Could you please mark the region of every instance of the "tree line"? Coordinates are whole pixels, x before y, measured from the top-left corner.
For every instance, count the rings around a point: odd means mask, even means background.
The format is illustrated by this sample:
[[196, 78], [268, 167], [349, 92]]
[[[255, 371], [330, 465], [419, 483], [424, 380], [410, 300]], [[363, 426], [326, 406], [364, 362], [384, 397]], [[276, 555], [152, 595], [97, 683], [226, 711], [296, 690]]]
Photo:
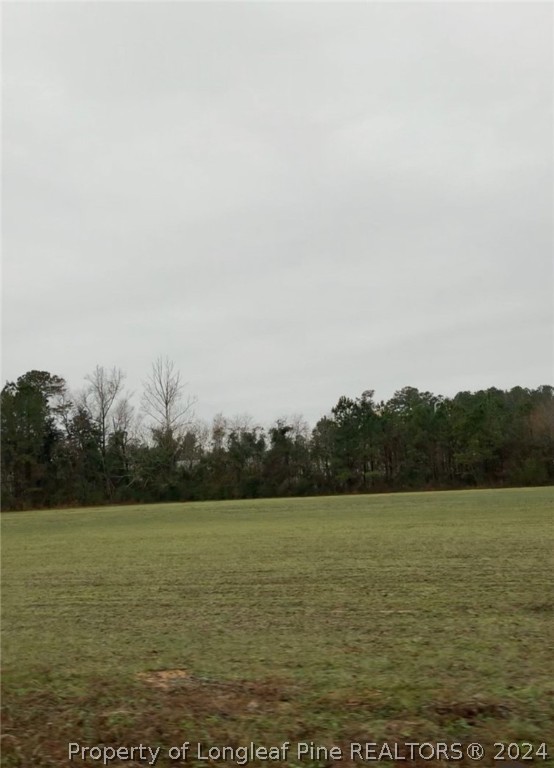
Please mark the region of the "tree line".
[[43, 371], [31, 370], [3, 387], [1, 395], [1, 488], [3, 509], [15, 509], [125, 503], [244, 498], [499, 486], [554, 484], [554, 387], [545, 385], [534, 389], [515, 387], [508, 391], [492, 388], [475, 392], [463, 391], [449, 398], [405, 386], [388, 400], [377, 402], [371, 389], [356, 397], [342, 396], [312, 429], [302, 417], [282, 418], [266, 429], [247, 416], [229, 419], [220, 414], [209, 425], [193, 418], [194, 400], [189, 397], [174, 362], [159, 357], [144, 384], [139, 408], [124, 389], [125, 377], [121, 369], [98, 366], [86, 377], [83, 389], [73, 395], [62, 377]]

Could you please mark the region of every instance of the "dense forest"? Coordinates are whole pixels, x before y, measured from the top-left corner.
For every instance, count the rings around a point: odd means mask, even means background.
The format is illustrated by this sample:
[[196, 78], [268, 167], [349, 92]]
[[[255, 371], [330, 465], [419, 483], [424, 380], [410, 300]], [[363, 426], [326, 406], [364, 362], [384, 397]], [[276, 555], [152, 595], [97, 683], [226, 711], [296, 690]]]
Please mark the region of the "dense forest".
[[153, 365], [138, 408], [124, 391], [124, 372], [97, 366], [78, 393], [71, 394], [63, 377], [35, 369], [4, 385], [1, 397], [1, 485], [3, 510], [112, 503], [242, 498], [498, 486], [554, 484], [554, 387], [544, 385], [535, 389], [516, 387], [506, 392], [496, 388], [473, 392], [463, 391], [449, 398], [405, 386], [386, 402], [376, 402], [370, 389], [355, 397], [343, 396], [311, 429], [302, 417], [281, 419], [265, 429], [246, 416], [229, 419], [220, 414], [208, 425], [193, 418], [193, 401], [187, 397], [180, 375], [171, 361], [159, 358]]

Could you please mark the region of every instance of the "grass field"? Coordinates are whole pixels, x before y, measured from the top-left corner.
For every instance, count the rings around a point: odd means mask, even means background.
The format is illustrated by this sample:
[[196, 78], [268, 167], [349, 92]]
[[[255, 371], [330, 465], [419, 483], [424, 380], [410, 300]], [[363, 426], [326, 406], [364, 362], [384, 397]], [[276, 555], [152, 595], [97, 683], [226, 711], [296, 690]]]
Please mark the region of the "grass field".
[[[248, 765], [349, 765], [349, 743], [383, 742], [430, 741], [485, 742], [488, 754], [478, 765], [492, 765], [493, 742], [549, 744], [554, 758], [554, 724], [552, 548], [554, 488], [206, 503], [11, 513], [2, 516], [3, 766], [102, 765], [90, 759], [68, 761], [68, 744], [161, 747], [156, 766], [186, 764], [168, 757], [167, 750], [186, 741], [211, 745], [293, 745], [285, 761], [252, 760]], [[342, 760], [295, 753], [297, 742], [342, 749]], [[194, 751], [187, 756], [187, 765], [238, 764], [230, 755], [208, 763]], [[148, 765], [137, 751], [133, 759], [111, 761], [111, 765]], [[400, 764], [438, 764], [417, 756]]]

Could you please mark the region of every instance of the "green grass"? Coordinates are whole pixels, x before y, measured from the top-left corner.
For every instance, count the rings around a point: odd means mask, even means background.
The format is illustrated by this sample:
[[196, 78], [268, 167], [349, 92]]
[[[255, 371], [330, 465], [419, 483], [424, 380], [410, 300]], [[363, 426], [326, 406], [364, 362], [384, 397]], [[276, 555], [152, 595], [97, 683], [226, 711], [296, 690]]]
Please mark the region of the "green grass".
[[[158, 744], [165, 748], [189, 739], [212, 744], [278, 744], [283, 740], [345, 745], [350, 741], [411, 740], [549, 742], [554, 756], [552, 537], [553, 488], [229, 502], [9, 513], [2, 519], [4, 765], [58, 766], [67, 764], [67, 741], [89, 744]], [[139, 676], [142, 672], [185, 669], [190, 677], [161, 690]]]

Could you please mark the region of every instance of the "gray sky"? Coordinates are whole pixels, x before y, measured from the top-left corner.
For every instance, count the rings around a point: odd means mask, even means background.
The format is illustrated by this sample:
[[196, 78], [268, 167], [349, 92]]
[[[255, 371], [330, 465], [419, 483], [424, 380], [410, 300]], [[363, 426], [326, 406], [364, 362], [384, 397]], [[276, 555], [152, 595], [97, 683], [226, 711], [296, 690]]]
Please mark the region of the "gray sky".
[[101, 3], [18, 3], [3, 3], [3, 380], [12, 379], [36, 367], [65, 377], [74, 389], [97, 364], [124, 368], [130, 389], [139, 393], [152, 361], [161, 354], [173, 358], [197, 400], [199, 417], [247, 412], [263, 423], [285, 414], [302, 413], [312, 424], [344, 394], [356, 396], [371, 388], [381, 400], [407, 384], [449, 396], [462, 389], [553, 383], [553, 114], [552, 3]]

